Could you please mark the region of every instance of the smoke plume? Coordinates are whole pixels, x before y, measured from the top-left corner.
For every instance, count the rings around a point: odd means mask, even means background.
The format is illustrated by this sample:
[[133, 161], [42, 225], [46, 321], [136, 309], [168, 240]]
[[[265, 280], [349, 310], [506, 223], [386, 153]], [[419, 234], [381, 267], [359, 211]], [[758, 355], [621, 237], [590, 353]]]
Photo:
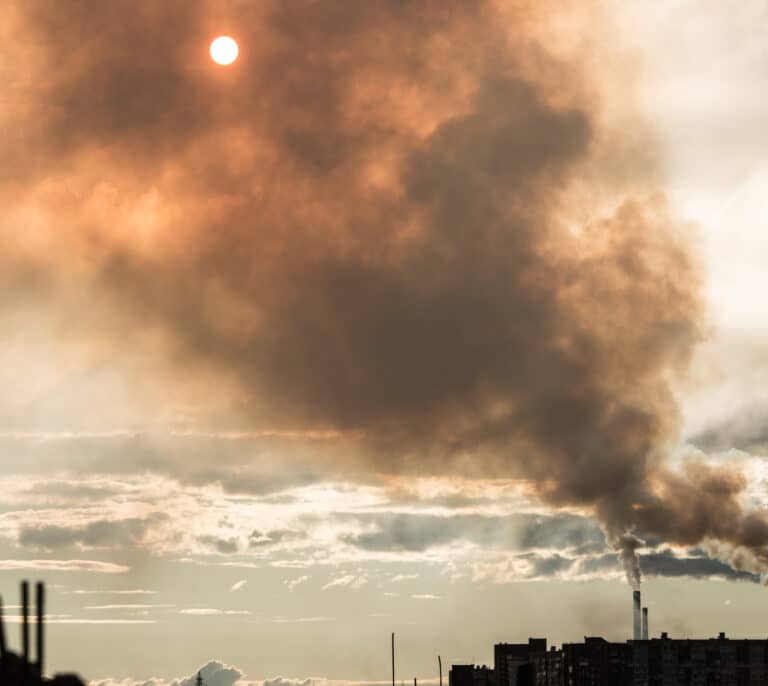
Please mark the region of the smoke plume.
[[627, 577], [627, 580], [634, 590], [639, 590], [642, 578], [639, 557], [636, 551], [644, 544], [644, 541], [631, 534], [627, 533], [619, 538], [613, 545], [619, 549], [619, 555]]
[[[731, 470], [695, 464], [673, 471], [664, 458], [677, 438], [679, 414], [673, 391], [705, 329], [700, 273], [688, 228], [671, 215], [659, 190], [653, 141], [632, 108], [630, 68], [573, 38], [590, 34], [608, 52], [610, 41], [591, 2], [566, 10], [560, 3], [444, 0], [341, 2], [109, 2], [17, 0], [2, 9], [6, 26], [32, 34], [10, 62], [28, 65], [23, 75], [9, 75], [12, 94], [2, 105], [4, 167], [0, 190], [6, 216], [0, 235], [5, 314], [21, 309], [55, 320], [61, 339], [79, 342], [100, 359], [142, 361], [147, 386], [168, 388], [200, 406], [221, 402], [210, 417], [228, 413], [257, 430], [339, 433], [338, 463], [363, 463], [376, 472], [494, 474], [526, 478], [545, 502], [593, 511], [618, 549], [633, 585], [640, 581], [636, 533], [683, 544], [719, 540], [736, 564], [764, 568], [768, 530], [763, 513], [745, 513], [740, 502], [743, 480]], [[231, 32], [241, 43], [241, 59], [227, 71], [212, 65], [204, 54], [213, 32]], [[186, 379], [201, 375], [218, 381], [201, 389]]]

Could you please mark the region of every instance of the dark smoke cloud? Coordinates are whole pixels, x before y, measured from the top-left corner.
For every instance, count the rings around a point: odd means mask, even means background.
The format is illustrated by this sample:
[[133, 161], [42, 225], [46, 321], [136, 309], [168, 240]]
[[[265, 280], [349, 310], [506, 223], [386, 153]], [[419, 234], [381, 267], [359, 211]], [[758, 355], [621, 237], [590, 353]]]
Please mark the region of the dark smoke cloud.
[[[688, 239], [654, 191], [651, 145], [640, 123], [612, 103], [632, 102], [630, 91], [607, 92], [601, 74], [573, 49], [556, 51], [550, 21], [566, 11], [555, 3], [431, 1], [209, 3], [205, 2], [50, 2], [23, 0], [5, 10], [8, 20], [33, 36], [24, 43], [25, 77], [15, 81], [3, 115], [16, 133], [1, 143], [5, 169], [0, 197], [27, 231], [2, 233], [4, 302], [11, 308], [54, 310], [64, 340], [86, 339], [89, 353], [129, 365], [139, 359], [151, 385], [229, 409], [211, 411], [212, 424], [233, 416], [257, 429], [337, 432], [348, 439], [335, 461], [366, 463], [385, 473], [444, 472], [522, 476], [551, 504], [577, 506], [596, 513], [616, 549], [626, 551], [633, 532], [684, 544], [717, 538], [744, 564], [761, 567], [767, 562], [768, 525], [761, 514], [744, 513], [738, 497], [745, 483], [732, 471], [693, 464], [678, 472], [664, 468], [664, 455], [676, 438], [679, 418], [671, 385], [685, 370], [703, 330], [699, 271]], [[229, 30], [241, 40], [243, 58], [229, 71], [212, 66], [204, 51], [212, 32]], [[600, 34], [598, 13], [586, 3], [581, 28]]]
[[[679, 556], [669, 550], [663, 550], [644, 553], [642, 560], [644, 573], [651, 577], [689, 577], [705, 579], [714, 578], [736, 581], [760, 582], [760, 576], [752, 573], [736, 570], [720, 560], [697, 556]], [[617, 563], [614, 555], [604, 555], [578, 561], [578, 572], [584, 574], [597, 573], [615, 568]]]

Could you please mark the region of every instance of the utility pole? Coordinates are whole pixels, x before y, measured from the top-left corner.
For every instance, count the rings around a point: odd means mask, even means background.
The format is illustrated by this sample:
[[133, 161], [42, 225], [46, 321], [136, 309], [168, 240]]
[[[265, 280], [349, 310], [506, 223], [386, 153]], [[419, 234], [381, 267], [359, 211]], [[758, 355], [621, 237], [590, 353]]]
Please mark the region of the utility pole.
[[443, 686], [442, 669], [442, 665], [441, 656], [438, 655], [439, 673], [439, 686]]
[[395, 686], [395, 634], [396, 633], [392, 632], [391, 637], [391, 652], [392, 674], [392, 686]]

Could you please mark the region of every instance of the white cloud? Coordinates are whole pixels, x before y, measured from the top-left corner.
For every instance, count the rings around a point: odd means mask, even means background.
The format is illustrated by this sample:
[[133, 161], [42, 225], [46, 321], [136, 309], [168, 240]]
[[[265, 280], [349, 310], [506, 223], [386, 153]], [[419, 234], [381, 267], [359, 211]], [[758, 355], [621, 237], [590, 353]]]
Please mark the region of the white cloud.
[[161, 608], [171, 608], [176, 605], [171, 604], [110, 604], [106, 605], [85, 606], [85, 610], [137, 610]]
[[347, 574], [335, 578], [321, 588], [324, 590], [328, 590], [334, 588], [347, 588], [351, 590], [358, 590], [368, 583], [368, 579], [366, 575], [362, 574], [358, 575], [352, 574]]
[[214, 608], [187, 608], [179, 611], [179, 614], [188, 615], [199, 616], [246, 615], [251, 615], [250, 611], [246, 610], [226, 610]]
[[120, 564], [91, 560], [11, 560], [0, 560], [0, 570], [28, 571], [44, 571], [55, 572], [68, 571], [102, 573], [121, 573], [129, 571], [129, 567]]
[[171, 686], [194, 686], [198, 672], [199, 672], [207, 686], [233, 686], [240, 681], [243, 674], [239, 669], [214, 660], [209, 662], [191, 675], [182, 679], [173, 681]]
[[441, 596], [432, 594], [414, 594], [410, 597], [414, 599], [427, 600], [436, 600], [441, 598]]
[[394, 583], [409, 580], [415, 579], [419, 578], [419, 574], [398, 574], [393, 576], [390, 581]]
[[[209, 686], [388, 686], [391, 681], [372, 681], [338, 680], [321, 677], [311, 677], [299, 678], [280, 676], [258, 680], [245, 679], [241, 670], [214, 660], [201, 667], [199, 671], [205, 682]], [[157, 678], [152, 678], [145, 680], [119, 679], [104, 679], [90, 682], [89, 686], [194, 686], [198, 671], [195, 671], [191, 676], [174, 679], [170, 681]], [[431, 679], [419, 680], [426, 686], [437, 686], [436, 681]]]
[[[46, 617], [46, 624], [73, 624], [96, 625], [115, 625], [152, 624], [156, 624], [156, 620], [144, 620], [116, 618], [91, 619], [70, 617], [66, 615], [52, 615]], [[21, 623], [21, 617], [17, 616], [11, 616], [4, 619], [8, 623]]]
[[284, 584], [288, 587], [289, 591], [294, 591], [296, 587], [306, 583], [309, 579], [309, 576], [305, 575], [296, 578], [284, 580]]
[[236, 592], [240, 590], [247, 584], [247, 580], [243, 579], [241, 579], [233, 584], [228, 591], [232, 592]]
[[138, 589], [118, 590], [93, 590], [80, 589], [71, 591], [72, 594], [81, 595], [100, 595], [104, 594], [121, 595], [154, 595], [158, 592], [151, 590]]

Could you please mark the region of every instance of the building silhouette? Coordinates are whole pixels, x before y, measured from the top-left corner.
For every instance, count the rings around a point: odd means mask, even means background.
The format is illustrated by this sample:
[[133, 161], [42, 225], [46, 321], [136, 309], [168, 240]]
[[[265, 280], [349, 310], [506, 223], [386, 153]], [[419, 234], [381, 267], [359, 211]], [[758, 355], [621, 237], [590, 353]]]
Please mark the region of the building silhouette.
[[23, 581], [21, 585], [21, 653], [17, 654], [7, 648], [2, 599], [0, 599], [0, 686], [84, 686], [83, 681], [74, 674], [58, 674], [51, 679], [45, 678], [44, 666], [45, 646], [45, 589], [42, 583], [36, 583], [35, 655], [33, 660], [30, 642], [30, 613], [29, 582]]
[[453, 665], [449, 673], [449, 686], [768, 686], [768, 639], [728, 639], [723, 632], [717, 638], [699, 639], [672, 639], [664, 632], [657, 638], [649, 638], [647, 607], [641, 609], [640, 591], [634, 590], [632, 600], [632, 639], [622, 642], [610, 642], [599, 636], [587, 637], [581, 643], [565, 643], [559, 648], [553, 646], [547, 649], [547, 638], [530, 638], [527, 643], [499, 643], [494, 646], [494, 669], [472, 665]]
[[454, 665], [449, 672], [449, 686], [495, 686], [496, 682], [494, 670], [486, 666], [464, 665]]
[[506, 686], [520, 686], [530, 677], [526, 676], [531, 670], [538, 673], [546, 659], [547, 647], [547, 639], [537, 638], [530, 638], [527, 644], [513, 644], [503, 643], [494, 645], [494, 667], [497, 683]]
[[581, 643], [565, 643], [559, 648], [553, 646], [547, 649], [547, 639], [531, 637], [526, 644], [499, 643], [494, 646], [494, 669], [472, 665], [453, 665], [449, 673], [449, 686], [768, 686], [768, 639], [729, 639], [721, 632], [717, 638], [699, 639], [672, 639], [663, 631], [658, 638], [649, 638], [648, 608], [641, 608], [640, 591], [634, 590], [632, 601], [632, 639], [622, 642], [610, 642], [601, 637], [585, 637]]
[[494, 651], [496, 659], [493, 669], [471, 665], [453, 665], [449, 673], [449, 686], [613, 686], [768, 686], [768, 639], [728, 639], [722, 632], [717, 638], [701, 639], [671, 639], [663, 632], [659, 638], [610, 642], [600, 637], [585, 637], [583, 642], [565, 644], [540, 651], [542, 639], [530, 639], [528, 643], [514, 644], [497, 644]]

